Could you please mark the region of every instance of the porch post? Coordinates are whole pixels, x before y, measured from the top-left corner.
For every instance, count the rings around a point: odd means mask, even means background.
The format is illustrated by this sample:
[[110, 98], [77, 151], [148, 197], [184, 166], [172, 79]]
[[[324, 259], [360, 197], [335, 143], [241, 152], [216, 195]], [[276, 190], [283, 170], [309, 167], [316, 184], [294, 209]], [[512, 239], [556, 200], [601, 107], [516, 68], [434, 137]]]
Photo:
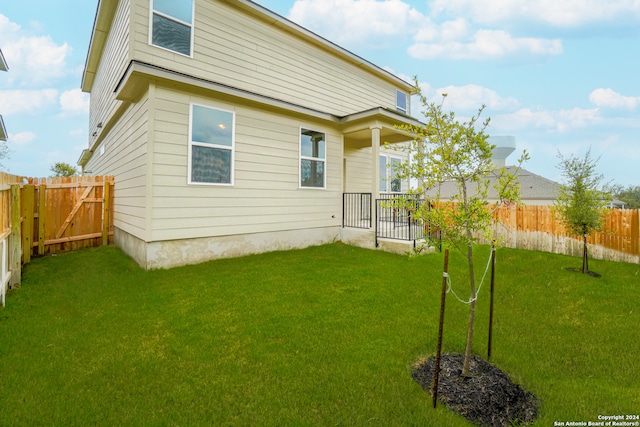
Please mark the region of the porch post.
[[372, 163], [371, 177], [372, 181], [371, 186], [372, 199], [371, 204], [371, 217], [372, 221], [376, 221], [376, 204], [375, 200], [379, 197], [380, 189], [380, 171], [379, 162], [381, 138], [381, 127], [378, 123], [370, 126], [372, 143]]

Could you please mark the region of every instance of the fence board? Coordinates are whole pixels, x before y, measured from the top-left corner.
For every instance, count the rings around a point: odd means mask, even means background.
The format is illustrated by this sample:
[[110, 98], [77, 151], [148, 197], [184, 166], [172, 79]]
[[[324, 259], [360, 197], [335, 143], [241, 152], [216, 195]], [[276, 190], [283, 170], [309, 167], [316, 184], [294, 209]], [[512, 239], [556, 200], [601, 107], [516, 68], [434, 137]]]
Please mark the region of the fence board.
[[[569, 235], [559, 220], [554, 216], [553, 207], [547, 206], [522, 206], [503, 206], [494, 211], [494, 216], [497, 221], [494, 229], [494, 236], [500, 239], [505, 246], [516, 248], [541, 251], [578, 256], [582, 256], [582, 242], [581, 237]], [[590, 256], [596, 258], [616, 261], [640, 263], [640, 237], [639, 216], [640, 210], [631, 210], [609, 209], [605, 215], [602, 231], [589, 236]]]
[[113, 191], [104, 192], [105, 186], [113, 187], [113, 177], [86, 177], [42, 178], [29, 178], [29, 184], [33, 187], [36, 194], [37, 204], [34, 215], [37, 219], [38, 226], [32, 250], [41, 255], [98, 246], [112, 242], [113, 238], [113, 222], [109, 210], [105, 217], [103, 204], [112, 205]]

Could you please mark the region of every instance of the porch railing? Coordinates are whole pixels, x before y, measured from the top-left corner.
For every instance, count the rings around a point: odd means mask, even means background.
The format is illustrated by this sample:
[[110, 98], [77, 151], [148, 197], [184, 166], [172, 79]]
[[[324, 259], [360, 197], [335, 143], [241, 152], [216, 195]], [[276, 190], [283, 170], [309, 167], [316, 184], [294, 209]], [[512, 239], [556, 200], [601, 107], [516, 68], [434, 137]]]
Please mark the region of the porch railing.
[[372, 197], [371, 193], [343, 193], [343, 214], [342, 227], [361, 228], [367, 229], [371, 228], [371, 203]]
[[[380, 238], [413, 241], [427, 239], [435, 246], [441, 249], [441, 237], [439, 232], [429, 223], [414, 217], [413, 212], [426, 201], [414, 195], [394, 193], [390, 194], [381, 194], [379, 198], [375, 200], [375, 228], [376, 248]], [[343, 193], [343, 227], [372, 229], [371, 207], [372, 199], [371, 193]], [[403, 203], [394, 203], [398, 200], [403, 200]]]
[[419, 218], [415, 217], [414, 212], [426, 201], [414, 195], [404, 194], [392, 194], [388, 195], [381, 195], [381, 199], [376, 199], [376, 247], [379, 243], [379, 238], [413, 241], [415, 246], [416, 240], [429, 239], [431, 235], [430, 224]]

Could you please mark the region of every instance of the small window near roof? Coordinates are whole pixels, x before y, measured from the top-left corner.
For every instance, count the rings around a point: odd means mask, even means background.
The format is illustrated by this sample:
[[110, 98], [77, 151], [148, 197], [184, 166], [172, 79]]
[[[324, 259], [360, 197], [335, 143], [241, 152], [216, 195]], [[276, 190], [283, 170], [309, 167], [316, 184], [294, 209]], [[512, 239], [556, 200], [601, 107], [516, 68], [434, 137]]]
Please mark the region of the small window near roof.
[[397, 90], [396, 93], [396, 107], [399, 112], [406, 114], [408, 113], [407, 104], [407, 94], [404, 92]]
[[192, 47], [193, 25], [193, 10], [194, 0], [151, 0], [152, 17], [151, 44], [183, 54], [187, 56], [191, 56]]

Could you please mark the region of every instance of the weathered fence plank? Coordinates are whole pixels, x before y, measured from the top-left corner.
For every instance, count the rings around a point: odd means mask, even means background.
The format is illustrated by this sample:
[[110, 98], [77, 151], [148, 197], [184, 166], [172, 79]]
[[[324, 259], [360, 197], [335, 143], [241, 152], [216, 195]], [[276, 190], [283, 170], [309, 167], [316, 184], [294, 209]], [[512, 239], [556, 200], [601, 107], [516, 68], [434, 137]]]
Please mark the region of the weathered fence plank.
[[[560, 221], [556, 218], [552, 206], [533, 206], [521, 205], [519, 206], [502, 206], [493, 213], [497, 221], [494, 230], [494, 237], [500, 239], [503, 245], [515, 248], [540, 251], [577, 256], [582, 256], [582, 242], [580, 237], [569, 235]], [[589, 236], [590, 256], [599, 259], [626, 262], [640, 263], [640, 237], [639, 216], [640, 210], [629, 210], [611, 209], [606, 212], [602, 231]]]

